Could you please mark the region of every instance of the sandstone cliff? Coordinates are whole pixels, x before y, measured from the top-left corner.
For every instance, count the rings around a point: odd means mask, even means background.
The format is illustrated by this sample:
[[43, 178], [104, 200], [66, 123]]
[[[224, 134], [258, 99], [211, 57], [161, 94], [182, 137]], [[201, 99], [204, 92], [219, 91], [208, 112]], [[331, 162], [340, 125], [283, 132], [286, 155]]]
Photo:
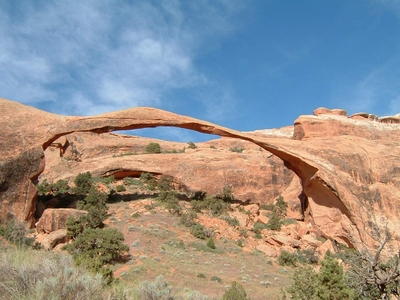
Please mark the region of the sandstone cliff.
[[[293, 139], [260, 133], [243, 133], [207, 122], [151, 108], [136, 108], [90, 117], [65, 117], [48, 113], [7, 100], [0, 99], [0, 109], [2, 116], [2, 130], [0, 134], [0, 195], [1, 221], [5, 220], [8, 214], [14, 215], [19, 221], [27, 221], [33, 227], [36, 193], [36, 189], [33, 183], [44, 169], [45, 163], [44, 151], [55, 141], [62, 136], [76, 132], [93, 132], [98, 134], [112, 131], [162, 126], [174, 126], [251, 142], [282, 160], [284, 165], [299, 177], [301, 185], [301, 208], [307, 222], [309, 222], [323, 235], [355, 247], [361, 247], [361, 241], [373, 247], [375, 234], [386, 225], [394, 233], [399, 232], [399, 169], [396, 164], [400, 151], [398, 139], [400, 131], [397, 116], [379, 119], [371, 118], [366, 113], [348, 118], [345, 111], [317, 109], [315, 116], [301, 116], [295, 121]], [[249, 163], [256, 163], [262, 166], [263, 161], [254, 160], [249, 153]], [[264, 152], [258, 159], [270, 160], [270, 156]], [[263, 179], [256, 184], [268, 185], [270, 181]], [[178, 167], [168, 172], [180, 171]], [[196, 160], [194, 151], [192, 160]], [[202, 165], [201, 158], [197, 165]], [[209, 166], [214, 163], [210, 159]]]

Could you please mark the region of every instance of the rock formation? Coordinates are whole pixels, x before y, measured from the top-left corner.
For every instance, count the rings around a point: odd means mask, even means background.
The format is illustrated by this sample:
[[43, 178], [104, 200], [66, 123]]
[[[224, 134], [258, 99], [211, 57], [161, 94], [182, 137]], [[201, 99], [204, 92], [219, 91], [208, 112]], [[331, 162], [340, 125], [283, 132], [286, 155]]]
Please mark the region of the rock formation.
[[[301, 116], [295, 121], [293, 139], [278, 137], [260, 133], [246, 133], [233, 130], [203, 121], [152, 108], [136, 108], [90, 117], [68, 117], [47, 113], [12, 101], [1, 99], [0, 104], [2, 128], [0, 135], [0, 214], [2, 222], [11, 214], [21, 221], [26, 221], [33, 227], [36, 193], [35, 182], [45, 166], [43, 151], [61, 136], [76, 132], [93, 132], [99, 134], [117, 130], [123, 130], [162, 126], [171, 126], [195, 130], [201, 132], [249, 141], [266, 150], [282, 160], [287, 168], [293, 171], [300, 179], [302, 192], [300, 199], [302, 211], [306, 220], [322, 235], [358, 248], [362, 247], [361, 241], [372, 248], [379, 230], [386, 226], [394, 233], [399, 232], [399, 213], [400, 195], [399, 191], [400, 169], [395, 165], [400, 154], [400, 146], [397, 139], [400, 133], [400, 125], [394, 121], [397, 117], [390, 118], [390, 122], [380, 122], [366, 118], [348, 118], [342, 110], [317, 109], [315, 116]], [[59, 142], [60, 149], [66, 146]]]

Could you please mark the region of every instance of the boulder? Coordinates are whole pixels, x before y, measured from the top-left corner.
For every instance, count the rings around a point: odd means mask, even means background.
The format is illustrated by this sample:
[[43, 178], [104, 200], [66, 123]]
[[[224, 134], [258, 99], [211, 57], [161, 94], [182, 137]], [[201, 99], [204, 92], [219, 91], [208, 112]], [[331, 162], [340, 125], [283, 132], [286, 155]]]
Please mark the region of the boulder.
[[261, 244], [257, 246], [256, 249], [262, 252], [266, 255], [270, 257], [276, 257], [278, 256], [278, 252], [276, 248], [272, 246], [264, 244]]
[[36, 231], [39, 233], [50, 233], [57, 230], [66, 228], [66, 224], [67, 220], [71, 217], [78, 219], [83, 215], [87, 214], [86, 211], [69, 208], [63, 208], [53, 209], [49, 208], [45, 210], [39, 220], [36, 224]]
[[65, 229], [59, 229], [52, 232], [45, 237], [42, 242], [43, 247], [47, 250], [50, 250], [54, 248], [59, 244], [63, 244], [67, 242], [68, 239], [67, 234], [67, 230]]

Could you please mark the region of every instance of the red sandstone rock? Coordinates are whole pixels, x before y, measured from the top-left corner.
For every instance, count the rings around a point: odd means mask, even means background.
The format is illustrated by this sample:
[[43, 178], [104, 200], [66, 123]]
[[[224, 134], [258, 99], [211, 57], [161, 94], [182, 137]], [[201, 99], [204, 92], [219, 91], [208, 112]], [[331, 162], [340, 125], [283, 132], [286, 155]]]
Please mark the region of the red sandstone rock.
[[56, 209], [48, 208], [43, 213], [40, 219], [36, 225], [36, 231], [39, 233], [49, 233], [57, 230], [66, 228], [66, 222], [70, 217], [74, 217], [75, 219], [79, 219], [79, 217], [87, 213], [86, 211], [69, 208], [60, 208]]
[[63, 244], [67, 242], [67, 230], [65, 229], [60, 229], [53, 231], [44, 238], [42, 242], [43, 247], [47, 250], [50, 250], [57, 246], [57, 245], [62, 243]]
[[[375, 121], [348, 118], [341, 113], [318, 113], [318, 116], [302, 116], [295, 120], [293, 138], [239, 132], [207, 122], [151, 108], [136, 108], [90, 117], [66, 117], [48, 113], [14, 102], [0, 99], [0, 110], [2, 114], [0, 137], [0, 221], [4, 222], [9, 214], [33, 225], [37, 191], [33, 183], [45, 168], [43, 151], [61, 136], [75, 132], [94, 132], [99, 134], [116, 130], [163, 126], [173, 126], [249, 141], [281, 159], [287, 168], [293, 171], [300, 179], [302, 191], [301, 210], [306, 222], [310, 223], [318, 233], [357, 248], [361, 240], [372, 248], [374, 243], [371, 237], [375, 228], [382, 230], [386, 225], [397, 240], [400, 229], [399, 211], [400, 207], [400, 172], [397, 166], [400, 149], [398, 117], [383, 118], [384, 123]], [[204, 165], [218, 163], [204, 156]], [[240, 177], [240, 173], [221, 172], [235, 178]], [[78, 162], [80, 158], [72, 156], [73, 162]], [[264, 186], [266, 182], [259, 183], [259, 178], [255, 178], [257, 183]], [[120, 164], [118, 172], [125, 172]], [[61, 143], [60, 147], [64, 150], [65, 144]]]

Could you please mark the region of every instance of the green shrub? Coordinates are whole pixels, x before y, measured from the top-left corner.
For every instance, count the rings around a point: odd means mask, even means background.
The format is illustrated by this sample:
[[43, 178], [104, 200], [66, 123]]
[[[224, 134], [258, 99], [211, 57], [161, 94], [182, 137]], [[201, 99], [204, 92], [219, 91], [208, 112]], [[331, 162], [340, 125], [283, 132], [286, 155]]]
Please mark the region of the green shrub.
[[140, 299], [143, 300], [173, 300], [174, 298], [172, 292], [172, 286], [166, 281], [162, 275], [159, 275], [156, 279], [154, 283], [147, 281], [140, 283], [139, 287]]
[[203, 200], [193, 200], [191, 201], [192, 209], [196, 211], [196, 212], [200, 212], [203, 210], [209, 210], [214, 216], [218, 216], [227, 211], [229, 204], [225, 202], [221, 199], [210, 196], [206, 196]]
[[41, 183], [36, 185], [37, 191], [38, 189], [38, 195], [41, 196], [46, 195], [50, 193], [51, 193], [51, 184], [46, 180], [48, 179], [44, 179]]
[[295, 253], [291, 253], [285, 250], [282, 250], [278, 258], [278, 261], [279, 265], [284, 266], [290, 266], [295, 267], [298, 263], [298, 257]]
[[196, 277], [201, 278], [206, 278], [206, 275], [203, 273], [198, 273], [196, 276]]
[[209, 238], [206, 245], [211, 249], [216, 249], [216, 247], [215, 242], [213, 238]]
[[226, 202], [230, 202], [234, 200], [233, 192], [231, 187], [227, 185], [225, 185], [222, 190], [217, 194], [217, 198], [219, 198]]
[[92, 176], [90, 172], [89, 171], [85, 173], [79, 173], [75, 179], [74, 178], [75, 189], [74, 187], [74, 192], [81, 195], [89, 193], [90, 190], [92, 186]]
[[172, 177], [164, 175], [162, 175], [157, 184], [158, 188], [163, 191], [169, 191], [173, 189], [172, 180], [173, 182]]
[[230, 148], [229, 151], [238, 153], [242, 153], [244, 150], [245, 149], [237, 146], [234, 147]]
[[130, 177], [124, 177], [123, 180], [123, 184], [127, 186], [139, 186], [139, 187], [143, 185], [143, 182], [138, 179]]
[[27, 231], [24, 225], [16, 220], [12, 218], [7, 221], [4, 226], [0, 226], [0, 236], [2, 236], [9, 241], [19, 247], [32, 246], [34, 238], [28, 238], [27, 235]]
[[274, 212], [270, 215], [268, 223], [266, 224], [266, 228], [271, 230], [278, 231], [280, 230], [282, 226], [282, 222], [280, 217]]
[[220, 277], [216, 276], [211, 276], [210, 279], [210, 281], [212, 281], [220, 283], [222, 282], [222, 279]]
[[147, 183], [149, 180], [153, 179], [153, 175], [147, 172], [142, 172], [140, 175], [140, 179], [143, 183]]
[[198, 223], [196, 223], [196, 224], [190, 227], [190, 233], [197, 238], [202, 239], [206, 239], [207, 237], [206, 232], [204, 226]]
[[190, 213], [185, 213], [181, 214], [180, 219], [180, 223], [185, 226], [188, 227], [190, 227], [196, 224], [196, 223], [195, 219], [197, 218], [197, 214], [194, 212], [188, 212]]
[[262, 230], [263, 230], [268, 228], [267, 224], [264, 224], [260, 222], [256, 222], [253, 224], [253, 228], [252, 231], [256, 233], [257, 234], [261, 234]]
[[123, 234], [114, 228], [98, 229], [87, 228], [71, 243], [64, 247], [73, 257], [77, 264], [82, 266], [96, 273], [100, 273], [105, 278], [109, 280], [112, 276], [112, 271], [105, 265], [115, 261], [121, 260], [123, 256], [130, 249], [127, 245], [123, 243], [124, 239]]
[[298, 259], [300, 263], [305, 264], [317, 264], [319, 261], [319, 259], [314, 250], [310, 249], [305, 249], [303, 250], [299, 250], [297, 253]]
[[141, 216], [139, 212], [136, 212], [132, 214], [132, 217], [135, 218], [139, 218]]
[[55, 183], [49, 183], [46, 178], [45, 180], [36, 186], [38, 190], [38, 195], [41, 196], [50, 195], [48, 194], [58, 195], [66, 193], [70, 191], [70, 185], [69, 187], [68, 181], [61, 179], [59, 180]]
[[211, 144], [210, 148], [215, 149], [217, 149], [216, 146], [212, 145]]
[[67, 234], [67, 236], [73, 239], [75, 239], [84, 231], [86, 222], [86, 216], [84, 216], [79, 219], [76, 219], [73, 217], [68, 218], [66, 222]]
[[119, 194], [121, 192], [126, 191], [126, 189], [124, 185], [118, 185], [116, 186], [116, 190]]
[[246, 228], [241, 228], [243, 227], [239, 228], [239, 235], [242, 237], [247, 238], [248, 236], [248, 232]]
[[277, 215], [283, 218], [284, 217], [286, 217], [287, 213], [287, 204], [282, 196], [279, 196], [276, 200], [275, 207], [276, 207], [275, 211]]
[[70, 191], [70, 187], [67, 180], [59, 179], [54, 185], [53, 183], [52, 190], [53, 194], [58, 195], [66, 193]]
[[145, 148], [145, 152], [149, 154], [156, 154], [161, 153], [161, 146], [157, 143], [151, 142], [153, 143], [149, 143]]
[[248, 300], [247, 294], [244, 288], [241, 284], [234, 281], [235, 282], [232, 282], [231, 286], [224, 294], [221, 299], [222, 300]]
[[112, 176], [102, 177], [93, 177], [92, 180], [94, 182], [98, 182], [102, 183], [106, 185], [113, 184], [111, 183], [115, 182], [115, 178], [114, 175], [110, 175]]
[[94, 187], [90, 189], [88, 195], [84, 199], [77, 202], [77, 208], [80, 209], [85, 210], [89, 213], [85, 216], [86, 226], [92, 228], [97, 228], [103, 226], [103, 221], [107, 218], [107, 214], [108, 208], [107, 203], [108, 195], [99, 191]]
[[104, 283], [100, 275], [93, 276], [83, 269], [75, 267], [70, 255], [68, 255], [46, 251], [40, 251], [13, 247], [9, 249], [1, 249], [0, 254], [0, 298], [13, 300], [20, 299], [33, 299], [37, 300], [56, 299], [80, 299], [84, 300], [95, 299], [101, 300], [112, 299], [109, 294], [104, 288]]
[[189, 142], [188, 145], [189, 145], [188, 148], [192, 149], [196, 149], [197, 147], [193, 142]]
[[343, 269], [335, 259], [328, 253], [321, 262], [322, 265], [318, 273], [314, 271], [309, 267], [297, 269], [293, 276], [293, 284], [288, 287], [287, 292], [291, 295], [291, 299], [356, 299], [355, 291], [350, 288], [348, 280], [344, 274]]
[[230, 226], [234, 226], [235, 227], [240, 226], [240, 224], [237, 218], [235, 217], [233, 217], [233, 218], [228, 215], [223, 215], [219, 218], [227, 222]]

